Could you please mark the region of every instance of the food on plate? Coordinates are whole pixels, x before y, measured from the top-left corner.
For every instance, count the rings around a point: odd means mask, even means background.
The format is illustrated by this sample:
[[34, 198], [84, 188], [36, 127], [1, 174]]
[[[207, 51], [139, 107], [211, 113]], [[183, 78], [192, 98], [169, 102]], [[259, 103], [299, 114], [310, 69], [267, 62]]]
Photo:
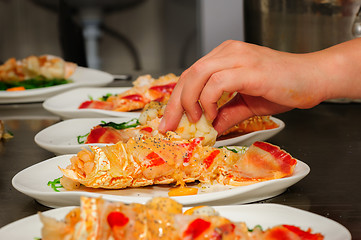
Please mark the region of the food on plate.
[[206, 206], [207, 211], [195, 211], [191, 214], [187, 213], [183, 213], [182, 205], [172, 199], [159, 197], [152, 199], [145, 204], [131, 203], [133, 204], [125, 204], [118, 202], [109, 202], [99, 198], [93, 198], [81, 197], [81, 207], [75, 208], [68, 213], [63, 221], [57, 220], [39, 213], [40, 219], [43, 225], [41, 232], [43, 240], [54, 239], [126, 239], [130, 240], [135, 239], [151, 240], [162, 239], [182, 240], [190, 239], [199, 240], [203, 239], [262, 240], [282, 239], [303, 240], [318, 240], [325, 239], [321, 233], [312, 233], [311, 229], [304, 230], [296, 226], [284, 224], [274, 226], [264, 230], [258, 225], [250, 230], [245, 222], [247, 219], [239, 219], [243, 222], [234, 222], [224, 217], [220, 216], [214, 208]]
[[247, 185], [259, 182], [286, 177], [292, 174], [297, 162], [291, 155], [274, 145], [263, 142], [255, 142], [246, 150], [238, 152], [227, 148], [215, 148], [208, 146], [202, 146], [202, 137], [186, 140], [171, 132], [167, 132], [167, 137], [142, 137], [138, 139], [130, 138], [127, 143], [120, 142], [116, 144], [103, 147], [90, 146], [91, 150], [81, 150], [77, 155], [70, 158], [70, 165], [65, 168], [60, 168], [64, 176], [60, 179], [64, 187], [74, 182], [93, 188], [120, 189], [130, 187], [139, 187], [157, 184], [169, 184], [174, 183], [181, 188], [187, 183], [198, 181], [202, 183], [212, 184], [217, 182], [224, 185], [239, 186]]
[[226, 131], [222, 133], [218, 140], [221, 140], [237, 136], [242, 135], [253, 132], [262, 130], [266, 130], [273, 129], [279, 127], [278, 124], [273, 121], [270, 117], [271, 116], [255, 116], [245, 120], [238, 124], [232, 127]]
[[19, 60], [12, 58], [8, 59], [4, 64], [0, 66], [0, 90], [13, 91], [19, 91], [36, 88], [45, 87], [69, 83], [68, 78], [74, 73], [77, 66], [75, 63], [67, 62], [61, 58], [49, 55], [44, 55], [40, 56], [32, 56]]
[[8, 139], [13, 138], [13, 135], [8, 131], [6, 131], [4, 123], [1, 119], [0, 121], [0, 140], [3, 139]]
[[[144, 108], [138, 120], [134, 119], [128, 122], [115, 123], [113, 122], [104, 122], [92, 128], [90, 132], [78, 137], [78, 144], [105, 143], [116, 143], [120, 141], [127, 142], [129, 138], [141, 135], [156, 136], [160, 134], [157, 130], [162, 116], [163, 116], [165, 104], [153, 101], [147, 104]], [[279, 126], [268, 116], [255, 116], [240, 123], [227, 131], [217, 138], [217, 133], [212, 126], [210, 122], [207, 121], [203, 115], [197, 123], [190, 123], [185, 114], [183, 116], [175, 132], [185, 139], [189, 139], [201, 136], [205, 137], [204, 144], [209, 145], [213, 145], [217, 139], [220, 140], [256, 131], [276, 128]]]
[[146, 75], [138, 77], [133, 83], [133, 87], [132, 88], [121, 93], [111, 94], [111, 93], [96, 100], [92, 99], [84, 102], [80, 104], [79, 109], [84, 109], [88, 108], [108, 110], [125, 112], [142, 109], [145, 105], [151, 101], [167, 102], [178, 80], [177, 76], [173, 74], [168, 74], [157, 79], [152, 78], [150, 75]]

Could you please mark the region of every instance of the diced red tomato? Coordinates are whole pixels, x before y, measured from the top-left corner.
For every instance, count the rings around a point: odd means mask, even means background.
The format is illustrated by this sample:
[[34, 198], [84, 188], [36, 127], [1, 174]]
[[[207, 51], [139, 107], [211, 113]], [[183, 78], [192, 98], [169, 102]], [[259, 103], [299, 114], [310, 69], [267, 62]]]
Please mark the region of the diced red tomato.
[[120, 227], [124, 226], [129, 222], [129, 218], [127, 216], [120, 212], [116, 211], [109, 213], [108, 217], [107, 215], [107, 220], [109, 225], [111, 228], [116, 227]]
[[211, 223], [202, 219], [198, 218], [191, 222], [186, 230], [183, 234], [183, 237], [186, 237], [190, 239], [194, 239], [198, 237], [199, 236], [210, 227]]

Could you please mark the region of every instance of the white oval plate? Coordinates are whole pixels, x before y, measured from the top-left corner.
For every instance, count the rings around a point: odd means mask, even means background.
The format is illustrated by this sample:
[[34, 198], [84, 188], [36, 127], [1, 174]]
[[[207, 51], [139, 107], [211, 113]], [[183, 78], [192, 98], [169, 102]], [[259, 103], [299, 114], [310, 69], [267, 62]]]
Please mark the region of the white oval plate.
[[[66, 154], [77, 154], [81, 149], [86, 148], [91, 145], [102, 146], [109, 145], [111, 144], [104, 144], [100, 143], [96, 144], [80, 144], [76, 141], [78, 136], [82, 136], [90, 132], [93, 127], [101, 123], [101, 121], [119, 123], [128, 121], [134, 118], [130, 117], [126, 118], [87, 118], [71, 119], [65, 120], [48, 127], [37, 133], [34, 139], [39, 146], [57, 155]], [[258, 131], [225, 140], [217, 141], [214, 147], [236, 145], [248, 146], [249, 145], [256, 141], [263, 141], [273, 136], [282, 130], [285, 125], [281, 120], [273, 117], [270, 118], [280, 126], [274, 129]]]
[[93, 109], [78, 109], [81, 103], [85, 101], [90, 100], [90, 98], [97, 99], [109, 93], [114, 94], [119, 94], [131, 88], [128, 87], [104, 87], [100, 88], [79, 88], [75, 89], [59, 94], [44, 101], [43, 106], [45, 109], [65, 119], [74, 118], [82, 118], [105, 117], [127, 117], [138, 118], [140, 115], [140, 111], [124, 112], [113, 111], [109, 110]]
[[[170, 186], [159, 185], [137, 188], [129, 188], [117, 190], [98, 189], [88, 188], [82, 186], [78, 189], [73, 191], [69, 191], [59, 188], [60, 192], [55, 192], [51, 187], [47, 186], [48, 181], [51, 181], [62, 176], [62, 174], [58, 167], [64, 168], [70, 164], [70, 158], [75, 155], [61, 155], [36, 164], [21, 171], [13, 177], [12, 183], [15, 189], [35, 199], [41, 204], [52, 207], [57, 207], [75, 205], [79, 205], [79, 197], [83, 195], [91, 197], [102, 197], [108, 200], [129, 203], [133, 202], [144, 203], [153, 197], [158, 196], [163, 196], [168, 197]], [[216, 205], [235, 204], [252, 202], [269, 198], [283, 193], [286, 189], [299, 181], [309, 173], [310, 169], [305, 163], [298, 161], [293, 174], [291, 176], [279, 179], [261, 182], [246, 186], [239, 187], [225, 186], [220, 184], [206, 185], [205, 184], [192, 186], [199, 189], [197, 195], [174, 197], [174, 199], [184, 205], [206, 204], [211, 205]]]
[[108, 73], [101, 71], [93, 69], [81, 67], [77, 67], [75, 72], [70, 78], [74, 82], [55, 86], [19, 91], [8, 92], [6, 91], [0, 91], [0, 103], [14, 103], [35, 102], [44, 101], [44, 100], [64, 91], [74, 88], [82, 87], [86, 86], [93, 87], [97, 87], [104, 86], [112, 82], [114, 79], [112, 75]]
[[[319, 215], [295, 208], [278, 204], [251, 204], [249, 205], [239, 205], [217, 206], [214, 207], [221, 215], [235, 222], [245, 222], [249, 228], [253, 228], [257, 225], [260, 225], [264, 229], [283, 224], [285, 224], [297, 226], [306, 231], [310, 228], [312, 229], [312, 233], [320, 233], [324, 235], [325, 239], [330, 240], [351, 240], [351, 234], [345, 227], [338, 223], [325, 217]], [[38, 215], [32, 215], [4, 226], [0, 230], [0, 239], [31, 239], [40, 238], [42, 225]], [[44, 215], [60, 220], [64, 219], [67, 213], [75, 207], [63, 207], [43, 212]]]

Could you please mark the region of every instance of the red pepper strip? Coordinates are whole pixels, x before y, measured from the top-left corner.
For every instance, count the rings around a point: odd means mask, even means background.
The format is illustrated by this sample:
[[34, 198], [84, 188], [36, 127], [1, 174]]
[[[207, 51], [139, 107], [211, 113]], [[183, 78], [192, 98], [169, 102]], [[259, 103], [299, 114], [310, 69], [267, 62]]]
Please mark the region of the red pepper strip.
[[94, 100], [87, 100], [89, 101], [85, 101], [77, 108], [82, 109], [86, 108], [99, 109], [106, 109], [108, 110], [112, 108], [112, 104], [113, 103], [109, 102]]
[[117, 211], [116, 211], [109, 213], [109, 215], [107, 216], [107, 220], [110, 227], [112, 228], [116, 226], [120, 227], [124, 226], [129, 222], [129, 218], [122, 213]]
[[193, 154], [193, 152], [197, 145], [199, 145], [204, 138], [202, 137], [198, 137], [200, 138], [194, 138], [190, 144], [188, 146], [187, 155], [184, 159], [183, 161], [184, 163], [188, 163]]
[[216, 150], [212, 152], [211, 153], [211, 154], [203, 160], [203, 162], [207, 170], [210, 166], [211, 166], [215, 158], [220, 152], [220, 150]]
[[145, 127], [140, 130], [145, 131], [150, 133], [154, 130], [150, 127]]
[[176, 83], [170, 83], [170, 84], [155, 86], [149, 88], [152, 90], [153, 90], [164, 93], [168, 93], [171, 94], [176, 85]]
[[197, 218], [189, 224], [188, 228], [186, 230], [183, 234], [183, 237], [189, 237], [189, 239], [194, 239], [198, 237], [199, 236], [210, 227], [211, 223], [202, 219], [198, 218]]
[[147, 168], [161, 165], [165, 163], [165, 160], [160, 157], [157, 153], [153, 152], [149, 153], [146, 157], [148, 160], [149, 158], [149, 163], [147, 167]]
[[137, 94], [131, 94], [133, 95], [128, 95], [121, 98], [124, 99], [125, 99], [133, 101], [143, 101], [143, 97], [141, 95]]

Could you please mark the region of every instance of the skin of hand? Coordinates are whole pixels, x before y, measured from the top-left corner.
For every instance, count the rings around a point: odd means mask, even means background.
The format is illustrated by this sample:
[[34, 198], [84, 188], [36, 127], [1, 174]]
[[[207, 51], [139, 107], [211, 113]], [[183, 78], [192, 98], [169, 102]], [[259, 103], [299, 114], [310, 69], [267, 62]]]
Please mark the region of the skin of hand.
[[[339, 97], [361, 97], [361, 68], [360, 63], [350, 67], [350, 63], [361, 62], [361, 39], [356, 39], [318, 52], [303, 54], [295, 54], [277, 51], [269, 48], [232, 40], [226, 41], [207, 54], [182, 73], [166, 107], [164, 115], [159, 127], [160, 131], [174, 130], [177, 126], [184, 111], [191, 122], [197, 122], [201, 116], [203, 112], [208, 120], [212, 122], [214, 127], [220, 134], [236, 124], [255, 115], [271, 115], [287, 111], [296, 108], [305, 109], [313, 107], [324, 100]], [[224, 92], [237, 92], [237, 96], [218, 110], [217, 102]]]

